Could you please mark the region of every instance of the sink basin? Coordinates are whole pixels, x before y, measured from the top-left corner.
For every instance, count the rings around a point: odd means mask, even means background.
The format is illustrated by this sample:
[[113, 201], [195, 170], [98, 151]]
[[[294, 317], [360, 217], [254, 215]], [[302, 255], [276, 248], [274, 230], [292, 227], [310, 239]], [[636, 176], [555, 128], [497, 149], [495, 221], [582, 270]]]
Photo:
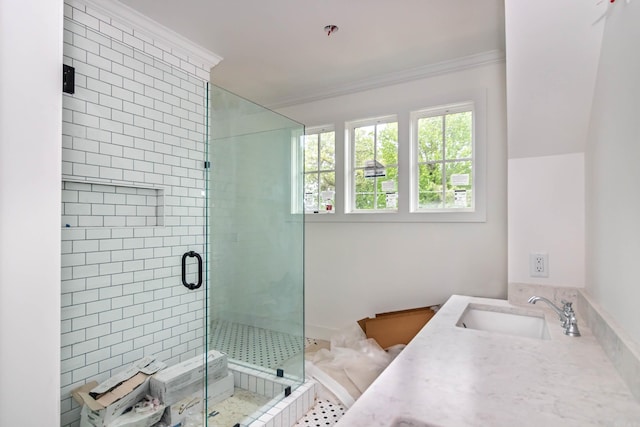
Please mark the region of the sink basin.
[[545, 319], [543, 313], [523, 312], [509, 307], [505, 307], [475, 304], [469, 304], [456, 324], [457, 327], [492, 332], [509, 335], [548, 340], [550, 337]]

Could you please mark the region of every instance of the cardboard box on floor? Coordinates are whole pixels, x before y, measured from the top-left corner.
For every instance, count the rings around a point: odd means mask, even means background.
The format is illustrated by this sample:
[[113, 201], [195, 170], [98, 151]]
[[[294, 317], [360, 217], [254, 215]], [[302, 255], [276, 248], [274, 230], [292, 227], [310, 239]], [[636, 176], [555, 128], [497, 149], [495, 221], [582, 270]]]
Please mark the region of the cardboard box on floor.
[[[156, 425], [160, 420], [166, 409], [164, 405], [160, 405], [153, 409], [149, 409], [139, 412], [134, 409], [126, 412], [118, 416], [106, 426], [109, 427], [150, 427]], [[81, 411], [80, 423], [79, 427], [95, 427], [95, 425], [89, 418], [89, 413], [91, 410], [84, 404]]]
[[374, 338], [382, 348], [387, 348], [397, 344], [408, 344], [411, 340], [433, 316], [435, 313], [429, 306], [392, 312], [378, 313], [372, 318], [369, 317], [359, 320], [358, 323], [368, 338]]
[[72, 391], [72, 395], [77, 402], [87, 407], [86, 420], [89, 425], [99, 427], [104, 427], [110, 424], [119, 416], [146, 396], [149, 392], [149, 380], [151, 375], [166, 367], [164, 363], [157, 361], [152, 357], [146, 357], [137, 362], [105, 381], [99, 384], [95, 380]]
[[208, 413], [210, 408], [230, 397], [234, 395], [234, 377], [232, 372], [228, 372], [227, 376], [223, 378], [209, 383], [206, 392], [207, 405], [204, 404], [205, 397], [204, 389], [193, 393], [168, 407], [163, 416], [162, 422], [169, 427], [180, 427], [188, 414], [201, 414], [205, 409]]
[[112, 400], [111, 403], [104, 403], [106, 399], [101, 402], [90, 396], [89, 390], [98, 385], [95, 381], [88, 383], [72, 392], [73, 397], [80, 403], [87, 407], [87, 420], [90, 425], [99, 427], [103, 427], [108, 425], [129, 408], [142, 399], [149, 393], [149, 376], [143, 373], [139, 373], [123, 383], [112, 392], [108, 393], [108, 400]]
[[162, 370], [153, 376], [150, 381], [150, 392], [153, 397], [159, 398], [162, 403], [168, 406], [172, 405], [180, 400], [204, 389], [205, 374], [208, 385], [210, 385], [219, 380], [226, 378], [228, 374], [228, 359], [227, 355], [216, 350], [210, 350], [206, 356], [206, 364], [204, 355], [199, 355]]

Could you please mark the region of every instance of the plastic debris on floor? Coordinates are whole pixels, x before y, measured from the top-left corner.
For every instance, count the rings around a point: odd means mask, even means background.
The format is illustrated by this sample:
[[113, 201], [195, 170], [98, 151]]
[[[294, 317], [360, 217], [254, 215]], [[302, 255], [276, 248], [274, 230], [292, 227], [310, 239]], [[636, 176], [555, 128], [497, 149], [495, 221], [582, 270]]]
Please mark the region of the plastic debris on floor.
[[386, 350], [382, 349], [374, 339], [368, 338], [359, 326], [356, 324], [351, 327], [345, 329], [334, 335], [330, 342], [317, 340], [311, 344], [307, 345], [305, 352], [305, 371], [307, 377], [315, 380], [318, 384], [318, 398], [346, 408], [350, 408], [355, 401], [389, 364], [405, 346], [401, 345], [394, 346]]

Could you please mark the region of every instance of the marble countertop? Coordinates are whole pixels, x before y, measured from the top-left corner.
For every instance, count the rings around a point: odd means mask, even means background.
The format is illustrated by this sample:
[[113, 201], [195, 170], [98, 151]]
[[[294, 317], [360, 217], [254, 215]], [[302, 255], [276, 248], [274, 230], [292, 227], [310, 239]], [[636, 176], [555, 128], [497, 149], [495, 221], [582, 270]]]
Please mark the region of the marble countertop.
[[[522, 307], [511, 305], [507, 301], [454, 295], [345, 414], [336, 427], [463, 427], [467, 426], [572, 427], [598, 426], [617, 427], [640, 427], [640, 406], [610, 362], [591, 332], [578, 318], [581, 337], [564, 336], [556, 313], [539, 305]], [[551, 340], [520, 337], [457, 327], [455, 325], [469, 303], [495, 306], [499, 309], [545, 313]]]

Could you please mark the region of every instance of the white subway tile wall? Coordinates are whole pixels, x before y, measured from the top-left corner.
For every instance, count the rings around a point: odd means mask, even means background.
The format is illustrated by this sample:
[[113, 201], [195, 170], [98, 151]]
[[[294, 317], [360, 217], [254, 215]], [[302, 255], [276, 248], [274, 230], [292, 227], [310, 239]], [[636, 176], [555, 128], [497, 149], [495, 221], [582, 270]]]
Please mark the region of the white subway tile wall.
[[[102, 381], [128, 364], [149, 354], [172, 364], [202, 353], [204, 341], [204, 291], [190, 291], [181, 283], [181, 257], [187, 251], [204, 252], [204, 199], [202, 191], [205, 187], [205, 108], [209, 70], [189, 57], [109, 18], [74, 0], [65, 0], [64, 63], [76, 67], [75, 93], [63, 97], [62, 283], [61, 392], [61, 426], [78, 426], [80, 407], [70, 396], [71, 390], [92, 380]], [[188, 281], [195, 282], [195, 258], [190, 258]]]
[[[317, 393], [315, 381], [311, 380], [300, 383], [298, 378], [279, 377], [245, 366], [230, 362], [229, 369], [234, 375], [234, 386], [268, 397], [273, 398], [266, 405], [248, 416], [240, 422], [241, 426], [257, 427], [268, 426], [274, 427], [276, 426], [289, 427], [302, 418], [314, 405]], [[291, 394], [285, 397], [284, 392], [289, 385], [292, 390]]]
[[[160, 226], [164, 225], [164, 190], [160, 188], [153, 188], [133, 187], [121, 185], [95, 184], [86, 182], [62, 181], [62, 227], [123, 227]], [[63, 256], [63, 265], [76, 265], [65, 263], [65, 257]], [[115, 156], [113, 161], [119, 163], [124, 159], [116, 160]], [[84, 260], [77, 264], [85, 264]]]

